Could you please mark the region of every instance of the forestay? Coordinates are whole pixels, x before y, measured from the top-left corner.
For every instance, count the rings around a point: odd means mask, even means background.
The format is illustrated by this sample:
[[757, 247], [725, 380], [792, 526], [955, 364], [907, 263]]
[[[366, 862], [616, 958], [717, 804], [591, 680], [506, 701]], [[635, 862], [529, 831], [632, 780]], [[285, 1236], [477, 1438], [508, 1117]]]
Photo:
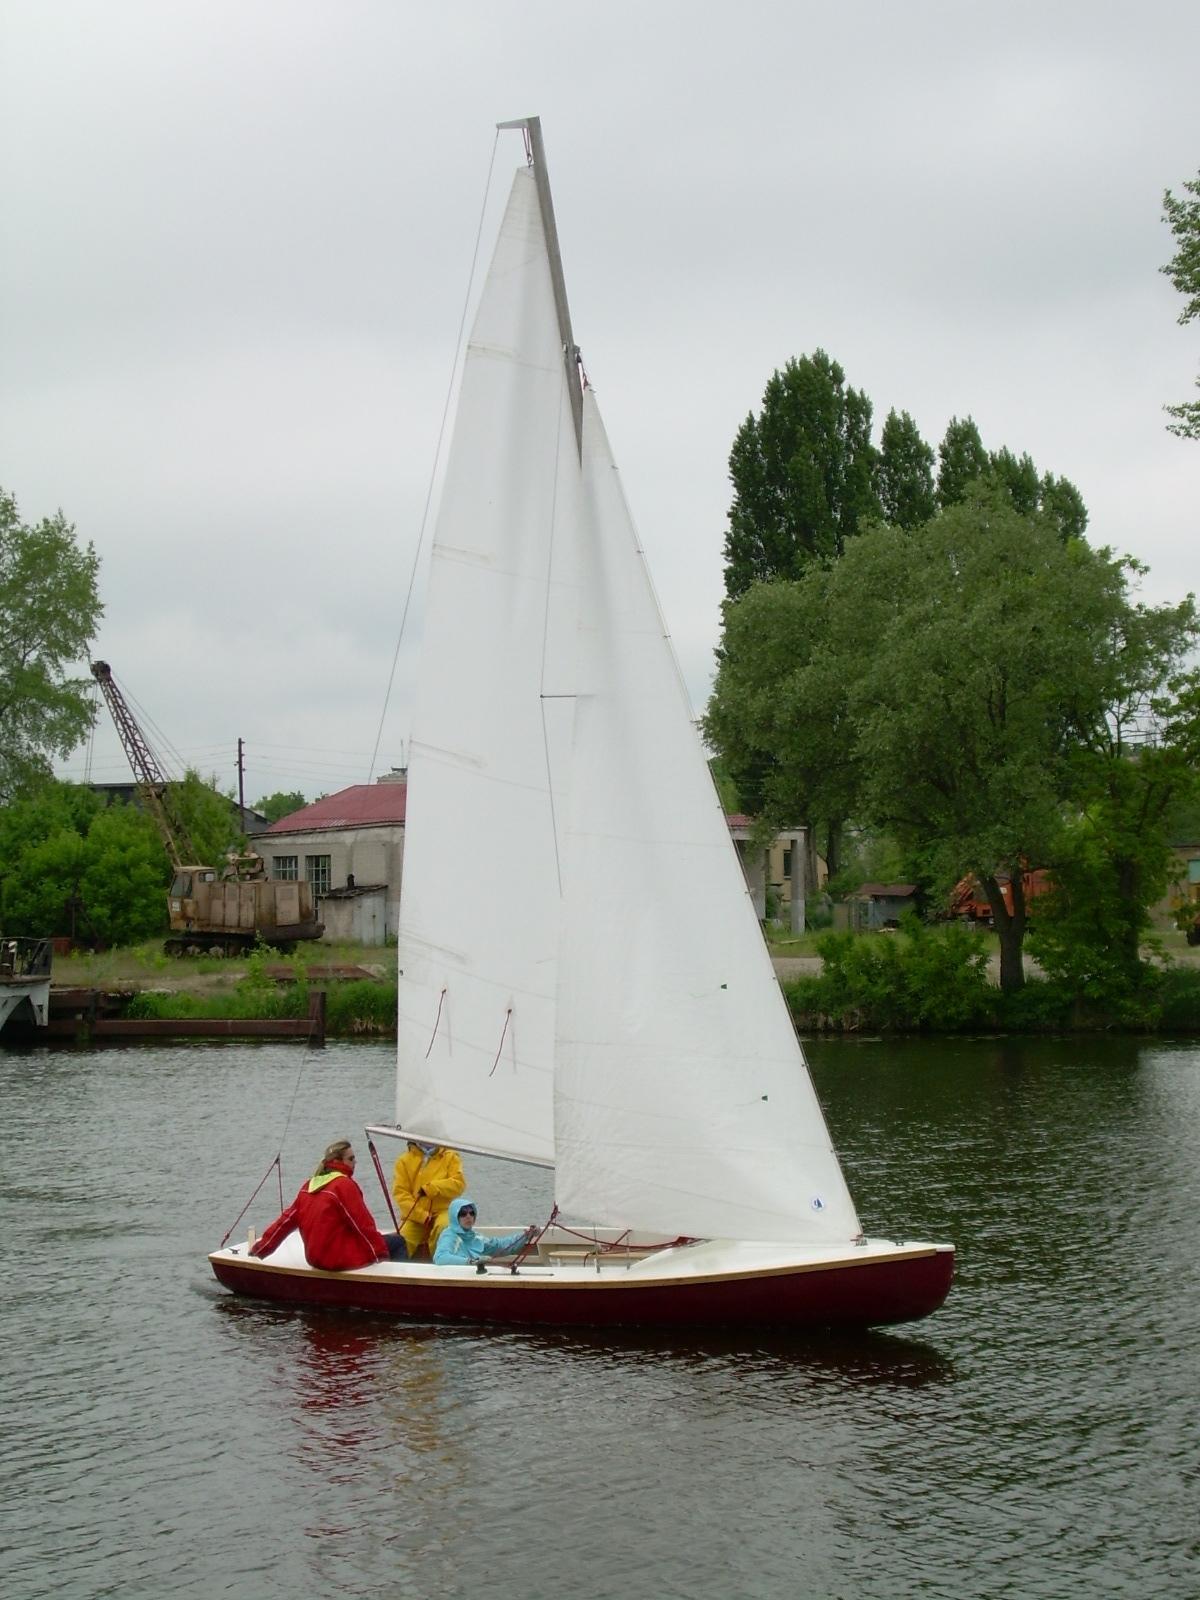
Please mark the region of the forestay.
[[559, 895], [554, 813], [564, 805], [566, 753], [570, 734], [575, 588], [571, 562], [579, 513], [579, 468], [547, 254], [533, 173], [517, 172], [469, 345], [433, 549], [410, 762], [401, 912], [397, 1119], [406, 1130], [466, 1148], [546, 1162], [553, 1158], [552, 1105], [553, 1022]]

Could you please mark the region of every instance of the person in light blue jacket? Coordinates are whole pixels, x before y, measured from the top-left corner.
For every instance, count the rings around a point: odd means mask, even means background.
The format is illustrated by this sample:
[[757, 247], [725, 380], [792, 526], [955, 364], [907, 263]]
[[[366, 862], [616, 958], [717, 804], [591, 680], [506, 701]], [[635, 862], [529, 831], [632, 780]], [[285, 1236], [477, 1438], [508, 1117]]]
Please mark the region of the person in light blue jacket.
[[478, 1209], [469, 1197], [464, 1196], [451, 1202], [448, 1209], [448, 1222], [438, 1239], [433, 1259], [435, 1265], [465, 1265], [477, 1262], [489, 1257], [513, 1253], [531, 1240], [537, 1230], [533, 1225], [522, 1231], [498, 1237], [482, 1237], [473, 1232]]

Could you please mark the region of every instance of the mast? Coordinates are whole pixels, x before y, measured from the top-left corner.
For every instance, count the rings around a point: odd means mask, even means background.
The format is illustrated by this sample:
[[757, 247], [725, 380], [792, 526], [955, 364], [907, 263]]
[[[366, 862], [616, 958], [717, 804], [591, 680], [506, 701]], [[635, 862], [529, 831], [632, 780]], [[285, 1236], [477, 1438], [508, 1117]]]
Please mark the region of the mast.
[[534, 175], [545, 236], [575, 432], [578, 449], [582, 457], [582, 417], [583, 403], [578, 350], [573, 335], [539, 116], [497, 123], [499, 130], [521, 129], [524, 133]]

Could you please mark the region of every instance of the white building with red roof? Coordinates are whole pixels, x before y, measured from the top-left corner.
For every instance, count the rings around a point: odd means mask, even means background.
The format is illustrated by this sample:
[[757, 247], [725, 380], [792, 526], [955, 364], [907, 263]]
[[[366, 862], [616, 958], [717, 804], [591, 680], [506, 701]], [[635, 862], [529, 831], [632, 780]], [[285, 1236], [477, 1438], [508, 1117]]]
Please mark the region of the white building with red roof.
[[311, 884], [327, 939], [381, 945], [397, 937], [407, 791], [405, 772], [396, 770], [371, 784], [354, 785], [320, 799], [279, 820], [251, 838], [251, 846], [262, 855], [267, 876], [279, 880], [305, 880]]

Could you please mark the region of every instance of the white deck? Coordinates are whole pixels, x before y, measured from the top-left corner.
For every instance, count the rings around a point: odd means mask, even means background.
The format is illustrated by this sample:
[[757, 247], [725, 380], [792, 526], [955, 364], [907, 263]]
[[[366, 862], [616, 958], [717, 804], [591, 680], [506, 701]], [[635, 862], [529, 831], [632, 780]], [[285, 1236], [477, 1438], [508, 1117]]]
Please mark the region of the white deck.
[[[564, 1283], [594, 1282], [598, 1275], [656, 1281], [730, 1277], [859, 1265], [887, 1260], [899, 1260], [952, 1249], [951, 1245], [919, 1241], [866, 1240], [841, 1246], [804, 1247], [775, 1243], [711, 1240], [628, 1253], [619, 1247], [598, 1253], [591, 1243], [552, 1231], [519, 1263], [519, 1277]], [[320, 1276], [354, 1277], [372, 1280], [423, 1283], [479, 1278], [476, 1264], [447, 1266], [423, 1262], [379, 1262], [347, 1272]], [[312, 1273], [298, 1231], [261, 1263], [265, 1266]], [[213, 1252], [211, 1259], [245, 1262], [249, 1247], [244, 1244]], [[496, 1258], [484, 1263], [487, 1275], [508, 1275], [512, 1258]], [[479, 1230], [484, 1236], [513, 1230]]]

